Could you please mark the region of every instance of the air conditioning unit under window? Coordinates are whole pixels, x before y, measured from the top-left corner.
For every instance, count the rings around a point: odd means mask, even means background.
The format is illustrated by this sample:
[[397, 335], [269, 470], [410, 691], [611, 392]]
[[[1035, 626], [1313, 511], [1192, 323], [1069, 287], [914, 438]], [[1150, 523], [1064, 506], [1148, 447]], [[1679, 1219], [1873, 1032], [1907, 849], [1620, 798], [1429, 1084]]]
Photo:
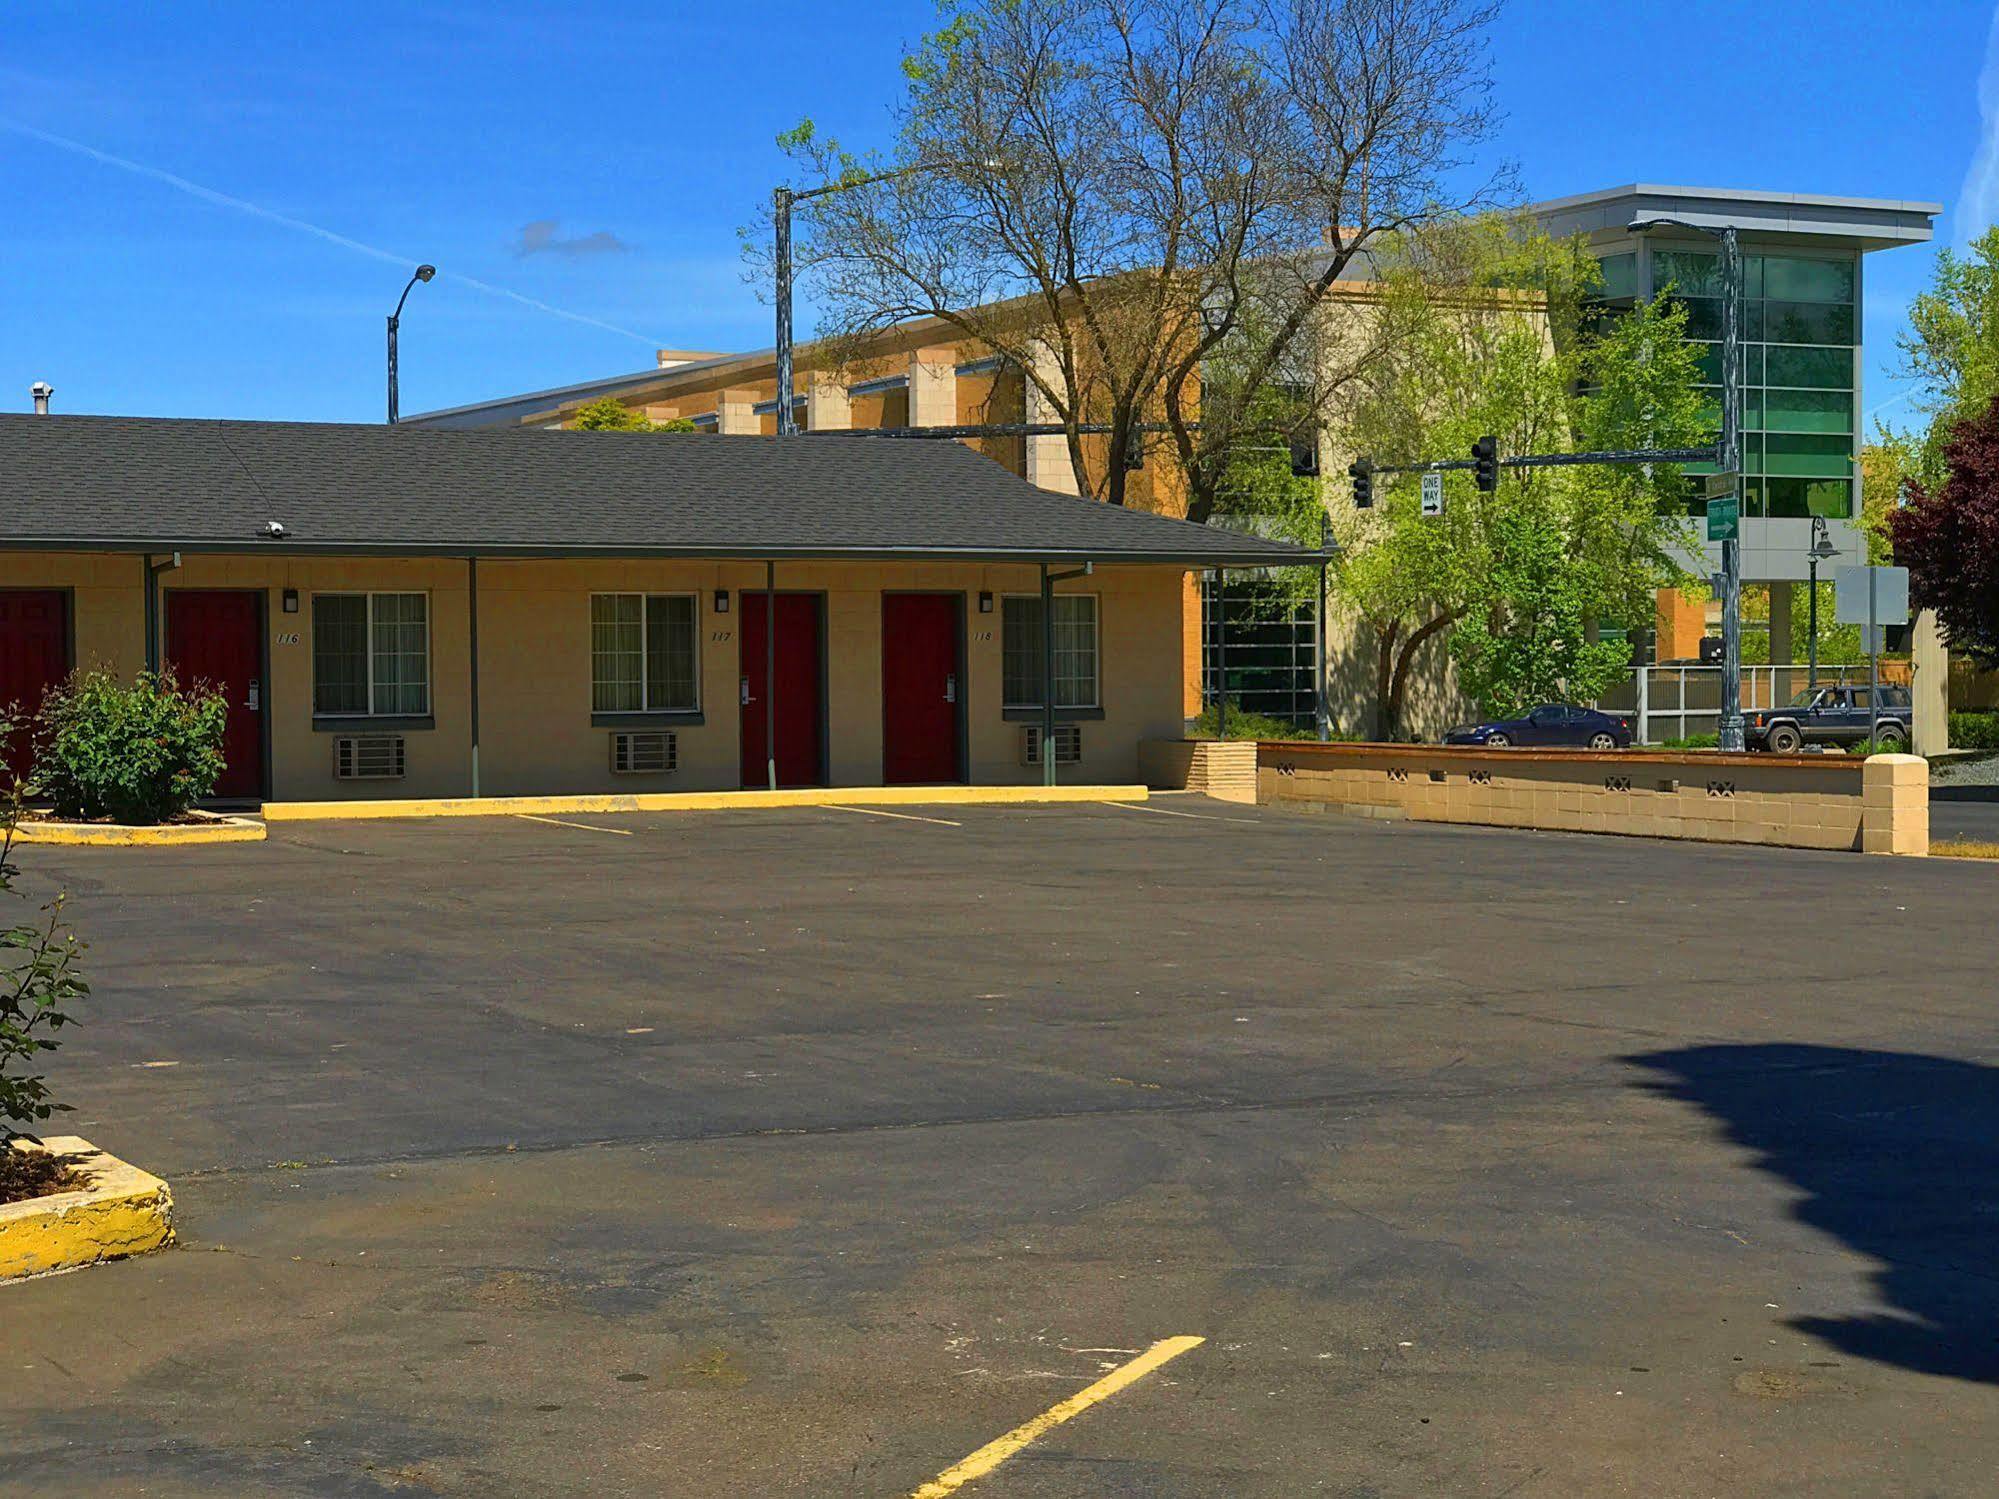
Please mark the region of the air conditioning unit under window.
[[405, 774], [405, 738], [399, 735], [358, 735], [354, 736], [336, 736], [333, 741], [335, 780], [401, 779]]
[[[1078, 723], [1056, 724], [1054, 731], [1054, 763], [1058, 765], [1079, 763], [1081, 756], [1081, 728]], [[1026, 766], [1041, 765], [1041, 744], [1042, 728], [1038, 725], [1027, 725], [1023, 727], [1021, 763]]]
[[661, 774], [677, 771], [677, 734], [669, 731], [614, 732], [610, 737], [611, 771], [616, 774]]

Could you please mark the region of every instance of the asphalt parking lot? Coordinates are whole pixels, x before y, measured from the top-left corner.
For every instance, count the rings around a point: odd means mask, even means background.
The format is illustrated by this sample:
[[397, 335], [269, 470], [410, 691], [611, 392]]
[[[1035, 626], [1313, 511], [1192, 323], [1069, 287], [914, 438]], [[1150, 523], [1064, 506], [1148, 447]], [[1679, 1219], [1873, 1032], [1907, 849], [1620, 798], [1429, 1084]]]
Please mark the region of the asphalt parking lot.
[[181, 850], [23, 850], [33, 882], [68, 886], [97, 992], [52, 1070], [77, 1108], [64, 1125], [173, 1180], [184, 1244], [154, 1256], [0, 1290], [0, 1494], [638, 1494], [903, 1496], [1165, 1337], [1206, 1340], [963, 1488], [980, 1499], [1988, 1493], [1999, 1456], [1999, 1287], [1990, 1258], [1999, 1183], [1991, 934], [1999, 867], [1314, 818], [1175, 797], [1136, 807], [647, 815], [277, 827], [269, 844]]

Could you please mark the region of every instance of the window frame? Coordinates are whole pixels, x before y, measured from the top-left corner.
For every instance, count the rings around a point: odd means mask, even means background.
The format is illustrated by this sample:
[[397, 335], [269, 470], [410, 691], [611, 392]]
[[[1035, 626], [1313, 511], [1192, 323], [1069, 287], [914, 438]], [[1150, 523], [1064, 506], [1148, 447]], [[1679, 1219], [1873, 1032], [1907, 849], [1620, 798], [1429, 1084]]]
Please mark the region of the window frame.
[[[312, 629], [311, 662], [312, 717], [315, 726], [333, 728], [364, 724], [379, 728], [434, 728], [434, 675], [432, 591], [419, 588], [344, 589], [312, 589], [307, 606]], [[417, 597], [423, 600], [423, 704], [419, 710], [380, 711], [376, 707], [376, 599]], [[364, 599], [364, 627], [363, 667], [367, 706], [365, 710], [324, 710], [320, 706], [318, 599], [325, 598], [358, 598]]]
[[[704, 723], [701, 609], [701, 595], [693, 590], [652, 591], [624, 589], [594, 590], [589, 594], [590, 628], [595, 631], [594, 607], [598, 598], [636, 598], [640, 601], [639, 624], [639, 682], [641, 707], [634, 709], [597, 709], [594, 638], [590, 643], [589, 683], [592, 726], [617, 728], [667, 724], [696, 725]], [[693, 672], [691, 705], [683, 707], [654, 707], [650, 702], [650, 638], [648, 626], [648, 603], [654, 599], [685, 599], [688, 603], [691, 653]]]
[[[1056, 705], [1054, 709], [1057, 720], [1099, 718], [1103, 717], [1103, 608], [1101, 594], [1095, 591], [1055, 592], [1054, 600], [1086, 600], [1090, 603], [1092, 640], [1091, 700], [1086, 704]], [[1038, 721], [1045, 712], [1045, 705], [1037, 701], [1027, 703], [1008, 701], [1006, 691], [1006, 603], [1011, 600], [1024, 600], [1039, 604], [1043, 598], [1039, 592], [1009, 592], [1001, 595], [1001, 693], [1003, 714], [1010, 718]]]

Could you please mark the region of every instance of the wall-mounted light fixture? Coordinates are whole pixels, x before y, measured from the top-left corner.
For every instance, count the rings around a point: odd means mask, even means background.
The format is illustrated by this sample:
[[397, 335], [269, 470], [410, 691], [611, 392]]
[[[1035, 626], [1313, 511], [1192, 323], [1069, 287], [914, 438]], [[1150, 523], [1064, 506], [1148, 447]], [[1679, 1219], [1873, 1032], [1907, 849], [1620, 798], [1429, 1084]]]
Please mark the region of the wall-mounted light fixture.
[[728, 614], [730, 607], [730, 596], [727, 589], [716, 589], [713, 596], [713, 609], [716, 614]]
[[299, 612], [300, 602], [299, 590], [287, 587], [282, 591], [281, 602], [282, 611], [287, 614], [295, 614]]
[[981, 591], [978, 596], [978, 609], [981, 614], [989, 614], [993, 612], [994, 606], [994, 594], [989, 591]]

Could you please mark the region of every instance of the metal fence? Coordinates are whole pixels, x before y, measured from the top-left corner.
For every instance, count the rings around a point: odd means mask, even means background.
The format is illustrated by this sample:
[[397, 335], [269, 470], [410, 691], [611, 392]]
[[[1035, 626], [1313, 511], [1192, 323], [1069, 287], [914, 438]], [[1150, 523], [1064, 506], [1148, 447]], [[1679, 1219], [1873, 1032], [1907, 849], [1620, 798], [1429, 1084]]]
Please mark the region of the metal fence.
[[1227, 583], [1225, 620], [1217, 617], [1213, 581], [1202, 583], [1202, 700], [1205, 706], [1215, 703], [1225, 677], [1230, 708], [1287, 720], [1307, 729], [1315, 723], [1316, 707], [1314, 668], [1316, 653], [1316, 618], [1313, 604], [1294, 602], [1273, 586], [1236, 577]]
[[[1720, 666], [1689, 665], [1638, 668], [1630, 680], [1598, 700], [1596, 706], [1606, 711], [1633, 715], [1635, 743], [1652, 744], [1718, 732], [1720, 716]], [[1741, 668], [1741, 707], [1745, 713], [1785, 706], [1809, 689], [1811, 675], [1806, 664], [1746, 665]], [[1820, 665], [1817, 680], [1820, 686], [1865, 684], [1870, 679], [1867, 663], [1855, 665]], [[1883, 684], [1908, 682], [1907, 662], [1886, 660], [1880, 664]]]

